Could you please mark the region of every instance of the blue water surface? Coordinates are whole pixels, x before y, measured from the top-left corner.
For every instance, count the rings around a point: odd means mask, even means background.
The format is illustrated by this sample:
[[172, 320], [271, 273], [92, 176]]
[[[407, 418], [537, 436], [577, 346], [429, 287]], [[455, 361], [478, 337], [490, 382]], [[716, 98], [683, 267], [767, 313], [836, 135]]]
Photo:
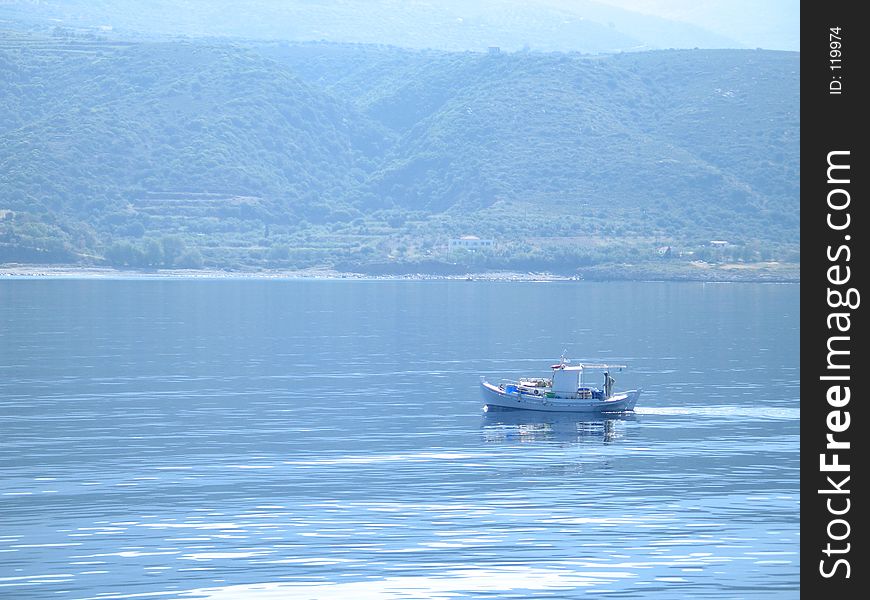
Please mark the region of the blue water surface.
[[[759, 284], [186, 279], [9, 279], [0, 283], [0, 598], [400, 599], [409, 598], [797, 598], [799, 591], [799, 286]], [[478, 377], [544, 376], [564, 349], [574, 361], [619, 362], [630, 366], [616, 377], [616, 389], [644, 388], [635, 416], [618, 418], [481, 411]]]

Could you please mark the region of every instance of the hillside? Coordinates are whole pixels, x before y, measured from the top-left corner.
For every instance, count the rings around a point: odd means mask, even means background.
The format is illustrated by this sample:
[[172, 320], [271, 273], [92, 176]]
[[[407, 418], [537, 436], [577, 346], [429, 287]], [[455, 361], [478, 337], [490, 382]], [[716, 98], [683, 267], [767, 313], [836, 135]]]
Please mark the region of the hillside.
[[[667, 51], [596, 57], [573, 54], [503, 53], [488, 55], [331, 44], [230, 44], [211, 42], [118, 43], [64, 35], [46, 37], [6, 35], [0, 49], [0, 147], [0, 261], [111, 263], [121, 266], [201, 266], [220, 268], [340, 266], [362, 269], [446, 269], [455, 263], [482, 268], [545, 268], [569, 272], [581, 266], [643, 262], [682, 254], [685, 260], [796, 260], [799, 240], [799, 55], [761, 51]], [[471, 233], [498, 241], [491, 252], [447, 253], [447, 239]], [[727, 240], [727, 249], [709, 247], [709, 240]]]
[[[414, 167], [401, 159], [411, 155], [435, 157], [448, 139], [464, 142], [467, 135], [477, 136], [477, 143], [447, 148], [443, 152], [456, 166], [485, 162], [481, 181], [495, 187], [512, 184], [514, 195], [547, 196], [549, 192], [527, 187], [547, 171], [556, 197], [580, 181], [620, 187], [628, 205], [644, 204], [637, 196], [638, 183], [668, 177], [668, 170], [692, 171], [694, 177], [709, 178], [710, 197], [733, 198], [732, 208], [778, 211], [781, 218], [790, 220], [800, 185], [796, 159], [799, 147], [799, 56], [793, 53], [716, 51], [634, 53], [593, 59], [579, 55], [518, 54], [491, 56], [421, 53], [366, 47], [303, 45], [268, 48], [264, 50], [312, 83], [353, 102], [361, 110], [402, 136], [382, 177], [413, 180], [413, 186], [421, 186], [420, 173], [403, 174]], [[628, 157], [645, 165], [645, 171], [615, 172]], [[656, 185], [670, 198], [693, 185]], [[485, 174], [488, 168], [514, 177], [512, 181], [495, 182]], [[521, 147], [528, 140], [547, 140], [552, 154], [542, 154], [540, 146]], [[434, 188], [422, 194], [437, 205], [450, 205]]]

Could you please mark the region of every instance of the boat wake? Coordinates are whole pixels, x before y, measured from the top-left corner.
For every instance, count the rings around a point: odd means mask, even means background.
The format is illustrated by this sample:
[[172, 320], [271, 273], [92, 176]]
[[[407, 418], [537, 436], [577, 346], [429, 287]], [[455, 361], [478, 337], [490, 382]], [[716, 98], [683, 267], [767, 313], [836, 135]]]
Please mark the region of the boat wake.
[[767, 407], [763, 410], [759, 410], [758, 407], [738, 406], [719, 405], [715, 406], [651, 407], [647, 406], [635, 408], [635, 414], [642, 416], [646, 415], [708, 417], [747, 419], [768, 419], [791, 420], [800, 418], [800, 407]]

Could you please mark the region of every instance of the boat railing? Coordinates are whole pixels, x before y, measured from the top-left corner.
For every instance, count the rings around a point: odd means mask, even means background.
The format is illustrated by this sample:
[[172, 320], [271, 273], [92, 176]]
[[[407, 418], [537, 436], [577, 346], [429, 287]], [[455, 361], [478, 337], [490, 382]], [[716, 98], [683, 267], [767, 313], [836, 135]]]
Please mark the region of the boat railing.
[[519, 380], [519, 384], [526, 387], [539, 388], [544, 388], [552, 386], [552, 380], [545, 378], [523, 378]]
[[[509, 393], [520, 393], [551, 396], [552, 394], [549, 390], [548, 380], [544, 379], [537, 380], [511, 379], [500, 379], [496, 385], [501, 391]], [[559, 397], [566, 399], [605, 399], [605, 392], [594, 386], [580, 386], [576, 392], [568, 394], [559, 394]], [[539, 385], [533, 385], [537, 382]], [[542, 383], [546, 385], [540, 385]]]
[[519, 380], [501, 379], [499, 382], [497, 387], [502, 391], [509, 393], [522, 393], [540, 395], [544, 394], [548, 386], [544, 385], [530, 385], [527, 380]]

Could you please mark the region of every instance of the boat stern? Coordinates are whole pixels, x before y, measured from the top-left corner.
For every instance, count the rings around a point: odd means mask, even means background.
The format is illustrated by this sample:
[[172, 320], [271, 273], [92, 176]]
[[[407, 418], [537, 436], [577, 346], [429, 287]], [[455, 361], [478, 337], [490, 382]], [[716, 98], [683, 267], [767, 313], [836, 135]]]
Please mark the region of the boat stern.
[[625, 392], [627, 397], [626, 402], [626, 410], [630, 410], [633, 411], [635, 406], [639, 399], [642, 390], [638, 389], [639, 390], [632, 390]]

